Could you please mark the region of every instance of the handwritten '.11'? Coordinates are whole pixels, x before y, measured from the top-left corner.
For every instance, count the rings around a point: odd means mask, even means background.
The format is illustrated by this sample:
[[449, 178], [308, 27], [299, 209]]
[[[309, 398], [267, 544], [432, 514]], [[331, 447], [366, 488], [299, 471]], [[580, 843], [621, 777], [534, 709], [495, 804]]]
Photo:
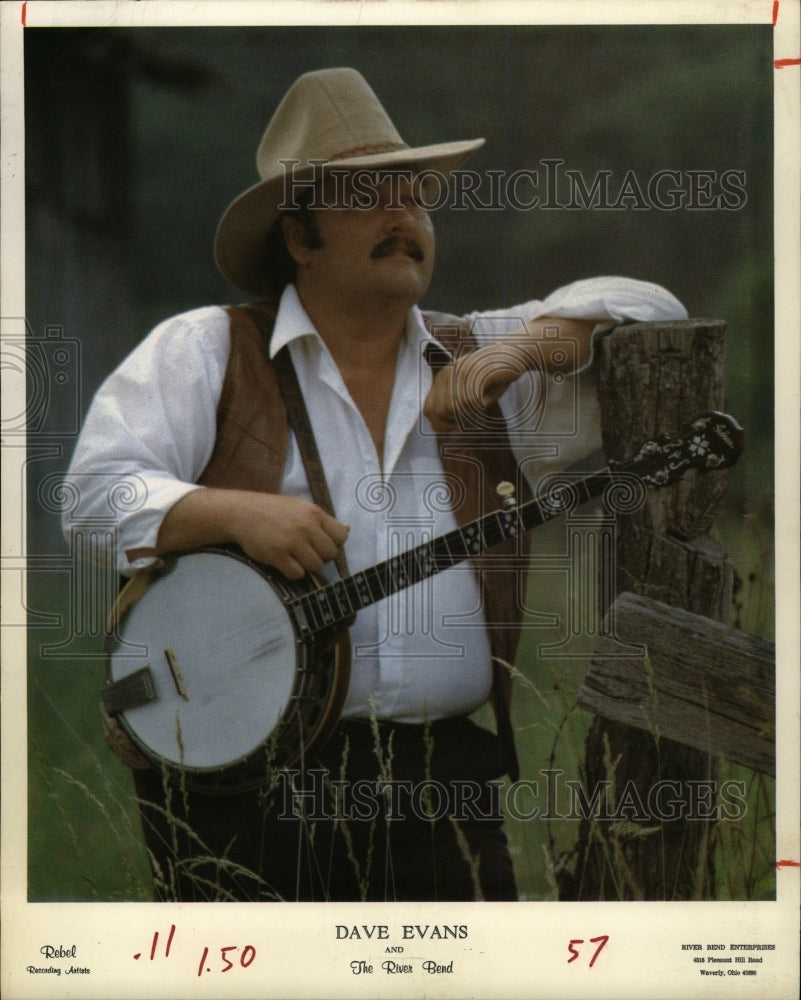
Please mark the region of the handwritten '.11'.
[[[237, 945], [219, 946], [220, 967], [218, 971], [227, 972], [234, 968], [237, 963], [228, 955], [232, 952], [240, 952], [238, 959], [238, 965], [242, 968], [248, 968], [256, 958], [256, 950], [254, 946], [248, 944], [241, 948]], [[198, 964], [197, 973], [199, 977], [214, 970], [208, 964], [210, 951], [209, 947], [205, 945]], [[164, 951], [164, 957], [169, 958], [172, 945], [177, 927], [173, 924], [170, 928], [167, 938]], [[149, 957], [152, 962], [156, 956], [159, 940], [159, 931], [154, 931]], [[141, 951], [132, 957], [138, 961], [142, 956]]]

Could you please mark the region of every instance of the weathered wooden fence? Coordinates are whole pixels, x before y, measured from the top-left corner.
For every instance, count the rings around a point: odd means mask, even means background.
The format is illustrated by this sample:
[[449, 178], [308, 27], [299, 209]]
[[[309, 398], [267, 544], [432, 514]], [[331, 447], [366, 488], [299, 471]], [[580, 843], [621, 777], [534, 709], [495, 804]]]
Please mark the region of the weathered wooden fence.
[[[614, 593], [603, 595], [604, 626], [577, 703], [596, 713], [586, 744], [584, 781], [589, 795], [603, 787], [606, 811], [581, 819], [576, 872], [562, 898], [588, 899], [714, 899], [713, 845], [714, 793], [718, 758], [723, 757], [772, 774], [773, 768], [774, 653], [771, 644], [730, 627], [734, 569], [725, 547], [709, 533], [726, 488], [726, 472], [691, 473], [674, 486], [649, 492], [638, 510], [617, 517], [613, 567], [606, 567], [602, 578], [613, 581]], [[598, 384], [604, 449], [609, 459], [621, 460], [634, 453], [641, 442], [662, 433], [675, 434], [698, 412], [725, 409], [723, 370], [725, 324], [717, 319], [638, 324], [617, 328], [600, 342]]]
[[[774, 645], [757, 636], [627, 591], [619, 596], [614, 607], [615, 638], [605, 633], [598, 641], [590, 668], [578, 696], [578, 704], [605, 717], [728, 760], [775, 777], [774, 705], [775, 663]], [[644, 647], [642, 656], [620, 655], [620, 641]]]

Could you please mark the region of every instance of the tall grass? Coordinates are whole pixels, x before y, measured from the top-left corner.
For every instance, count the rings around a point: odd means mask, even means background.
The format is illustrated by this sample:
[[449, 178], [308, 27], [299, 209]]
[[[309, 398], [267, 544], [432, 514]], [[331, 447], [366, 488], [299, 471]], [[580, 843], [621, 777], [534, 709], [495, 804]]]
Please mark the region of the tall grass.
[[[554, 660], [537, 654], [558, 629], [541, 626], [524, 633], [524, 645], [516, 667], [515, 720], [524, 778], [540, 782], [540, 807], [547, 807], [544, 796], [548, 772], [559, 772], [559, 781], [582, 780], [584, 769], [584, 745], [593, 717], [576, 706], [576, 698], [592, 649], [592, 637], [578, 635], [569, 648], [573, 655]], [[730, 781], [743, 782], [746, 806], [741, 819], [723, 818], [709, 830], [714, 853], [714, 898], [729, 900], [773, 899], [775, 892], [775, 806], [776, 784], [773, 778], [723, 760], [712, 761], [718, 790]], [[772, 641], [774, 628], [773, 507], [771, 494], [758, 497], [746, 517], [722, 516], [716, 530], [731, 553], [736, 569], [737, 582], [730, 623]], [[554, 808], [534, 819], [507, 818], [507, 827], [523, 899], [548, 900], [559, 898], [558, 884], [569, 882], [579, 831], [579, 818], [559, 818]], [[608, 827], [607, 862], [621, 887], [631, 878], [620, 847], [629, 836], [655, 836], [658, 831], [649, 824], [638, 830], [631, 825]], [[552, 574], [544, 573], [531, 579], [532, 600], [540, 609], [563, 615]], [[537, 553], [544, 555], [562, 552], [559, 521], [537, 532]], [[612, 802], [615, 792], [615, 762], [609, 757], [604, 765]], [[700, 870], [696, 882], [697, 898], [709, 898], [709, 889]], [[660, 732], [649, 725], [658, 761]], [[766, 706], [754, 706], [761, 716], [766, 713]], [[657, 864], [661, 853], [655, 843], [654, 857]]]

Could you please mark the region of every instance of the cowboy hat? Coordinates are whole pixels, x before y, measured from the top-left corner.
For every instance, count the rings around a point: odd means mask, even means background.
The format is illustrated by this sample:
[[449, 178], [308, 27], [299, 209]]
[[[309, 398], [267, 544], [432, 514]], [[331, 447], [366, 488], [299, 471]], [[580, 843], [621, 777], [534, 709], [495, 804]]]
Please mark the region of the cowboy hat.
[[270, 257], [266, 246], [268, 233], [281, 211], [280, 205], [293, 201], [293, 195], [332, 168], [345, 169], [415, 167], [436, 170], [447, 176], [485, 143], [481, 139], [410, 148], [400, 136], [371, 88], [358, 72], [349, 68], [331, 68], [303, 74], [290, 88], [267, 127], [257, 153], [257, 167], [261, 181], [234, 200], [223, 215], [216, 234], [215, 257], [219, 269], [232, 284], [251, 295], [265, 295], [272, 289], [269, 280]]

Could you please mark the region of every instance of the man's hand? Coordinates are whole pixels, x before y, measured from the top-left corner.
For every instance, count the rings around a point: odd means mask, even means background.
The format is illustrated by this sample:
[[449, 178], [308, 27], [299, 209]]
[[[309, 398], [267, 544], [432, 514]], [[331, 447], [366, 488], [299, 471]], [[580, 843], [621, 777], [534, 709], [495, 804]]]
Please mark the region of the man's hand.
[[595, 325], [595, 320], [576, 320], [543, 318], [523, 326], [493, 343], [468, 354], [436, 372], [422, 410], [435, 431], [452, 431], [475, 422], [477, 417], [502, 396], [505, 390], [525, 372], [533, 370], [548, 371], [547, 357], [540, 347], [547, 333], [550, 343], [559, 342], [554, 332], [564, 341], [573, 340], [576, 346], [576, 367], [582, 367], [589, 358], [591, 333]]
[[476, 350], [441, 369], [434, 376], [431, 388], [424, 403], [423, 411], [435, 431], [452, 431], [473, 421], [501, 396], [508, 386], [526, 370], [526, 366], [514, 353], [504, 349], [500, 343]]
[[159, 533], [156, 550], [159, 555], [206, 545], [233, 543], [238, 545], [254, 560], [276, 568], [289, 579], [301, 579], [307, 571], [315, 572], [335, 557], [344, 544], [350, 529], [313, 503], [296, 497], [250, 491], [203, 488], [187, 494], [166, 514]]
[[327, 562], [335, 558], [348, 536], [349, 526], [340, 522], [311, 502], [295, 497], [271, 494], [247, 493], [243, 504], [234, 520], [232, 540], [254, 559], [276, 568], [289, 579], [301, 579], [307, 571], [316, 572]]

